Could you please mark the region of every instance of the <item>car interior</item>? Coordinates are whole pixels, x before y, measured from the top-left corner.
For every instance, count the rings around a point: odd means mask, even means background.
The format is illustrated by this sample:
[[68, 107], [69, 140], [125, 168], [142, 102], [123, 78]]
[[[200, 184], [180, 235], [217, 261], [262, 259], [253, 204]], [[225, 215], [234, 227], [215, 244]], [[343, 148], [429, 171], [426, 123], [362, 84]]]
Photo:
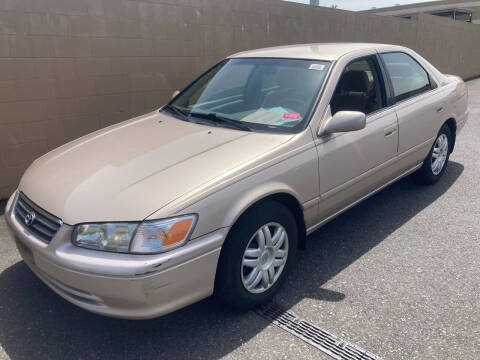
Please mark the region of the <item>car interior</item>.
[[[181, 105], [187, 108], [194, 105], [196, 110], [212, 112], [223, 114], [234, 119], [241, 119], [247, 122], [254, 122], [263, 124], [282, 125], [297, 123], [306, 116], [312, 104], [325, 73], [323, 65], [315, 63], [320, 70], [307, 68], [313, 64], [309, 61], [303, 61], [307, 64], [296, 65], [278, 65], [272, 66], [268, 64], [253, 65], [249, 64], [241, 64], [231, 68], [226, 68], [221, 75], [215, 78], [215, 86], [208, 88], [209, 78], [203, 85], [204, 91], [199, 98], [195, 96], [189, 97], [187, 102]], [[282, 117], [285, 113], [292, 117], [291, 121]]]
[[[300, 69], [290, 68], [279, 68], [271, 71], [265, 67], [259, 67], [252, 71], [252, 72], [243, 88], [237, 88], [238, 95], [228, 101], [219, 103], [214, 109], [223, 113], [235, 113], [256, 110], [261, 108], [268, 109], [278, 107], [282, 107], [287, 109], [304, 115], [308, 110], [312, 94], [317, 86], [317, 78], [309, 76], [309, 73]], [[213, 97], [220, 99], [229, 100], [222, 94], [217, 94]]]
[[359, 111], [368, 114], [379, 109], [383, 106], [382, 90], [376, 69], [376, 65], [371, 58], [364, 58], [350, 63], [345, 69], [338, 83], [330, 104], [332, 115], [339, 111]]

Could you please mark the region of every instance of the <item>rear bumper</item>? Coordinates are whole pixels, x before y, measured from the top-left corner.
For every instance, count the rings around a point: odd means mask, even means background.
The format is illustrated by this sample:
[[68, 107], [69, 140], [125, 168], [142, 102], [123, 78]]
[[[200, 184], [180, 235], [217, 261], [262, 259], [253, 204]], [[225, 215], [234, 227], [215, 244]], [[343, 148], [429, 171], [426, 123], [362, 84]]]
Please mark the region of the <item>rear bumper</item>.
[[113, 317], [136, 319], [152, 318], [166, 314], [205, 298], [213, 293], [215, 274], [221, 247], [229, 229], [222, 229], [191, 241], [186, 245], [167, 253], [155, 255], [134, 255], [110, 253], [84, 249], [74, 246], [70, 240], [73, 227], [64, 224], [48, 245], [34, 237], [17, 219], [13, 213], [13, 196], [7, 205], [5, 219], [22, 257], [35, 274], [48, 286], [58, 294], [75, 305], [92, 312]]

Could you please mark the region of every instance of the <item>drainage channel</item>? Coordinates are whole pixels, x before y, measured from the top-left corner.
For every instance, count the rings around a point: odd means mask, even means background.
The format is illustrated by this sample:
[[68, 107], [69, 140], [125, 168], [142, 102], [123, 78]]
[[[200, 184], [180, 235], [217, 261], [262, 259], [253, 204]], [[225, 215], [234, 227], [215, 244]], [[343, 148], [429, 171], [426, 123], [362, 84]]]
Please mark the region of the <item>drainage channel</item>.
[[272, 303], [255, 310], [257, 314], [279, 327], [308, 343], [337, 360], [381, 360], [381, 358], [365, 350], [360, 347], [345, 340], [330, 332], [320, 328], [307, 321], [290, 311], [285, 310], [276, 304]]

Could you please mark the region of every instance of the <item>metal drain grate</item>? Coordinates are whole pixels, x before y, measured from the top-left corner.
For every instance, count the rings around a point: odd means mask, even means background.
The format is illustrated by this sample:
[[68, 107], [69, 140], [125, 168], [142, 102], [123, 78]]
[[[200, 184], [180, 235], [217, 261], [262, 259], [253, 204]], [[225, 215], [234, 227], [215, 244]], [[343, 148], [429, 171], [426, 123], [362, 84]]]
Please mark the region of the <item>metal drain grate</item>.
[[381, 360], [381, 358], [331, 333], [316, 326], [301, 318], [292, 312], [284, 310], [274, 303], [272, 303], [256, 310], [256, 313], [270, 321], [274, 324], [312, 345], [335, 359], [342, 360]]

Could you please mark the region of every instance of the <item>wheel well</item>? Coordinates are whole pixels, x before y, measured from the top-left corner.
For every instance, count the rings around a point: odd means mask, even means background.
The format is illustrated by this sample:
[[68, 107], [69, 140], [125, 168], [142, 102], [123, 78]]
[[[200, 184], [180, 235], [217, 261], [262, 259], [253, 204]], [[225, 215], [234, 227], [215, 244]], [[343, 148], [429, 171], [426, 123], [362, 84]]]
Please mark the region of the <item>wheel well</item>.
[[280, 203], [289, 209], [292, 213], [295, 219], [297, 224], [298, 234], [298, 249], [304, 250], [306, 245], [306, 227], [301, 204], [298, 201], [295, 197], [287, 193], [277, 193], [265, 197], [251, 205], [248, 209], [245, 210], [241, 216], [249, 210], [265, 201], [272, 201]]
[[456, 138], [456, 124], [455, 119], [451, 118], [444, 123], [447, 124], [449, 126], [451, 134], [452, 134], [452, 140], [450, 148], [450, 153], [453, 152], [455, 144]]

